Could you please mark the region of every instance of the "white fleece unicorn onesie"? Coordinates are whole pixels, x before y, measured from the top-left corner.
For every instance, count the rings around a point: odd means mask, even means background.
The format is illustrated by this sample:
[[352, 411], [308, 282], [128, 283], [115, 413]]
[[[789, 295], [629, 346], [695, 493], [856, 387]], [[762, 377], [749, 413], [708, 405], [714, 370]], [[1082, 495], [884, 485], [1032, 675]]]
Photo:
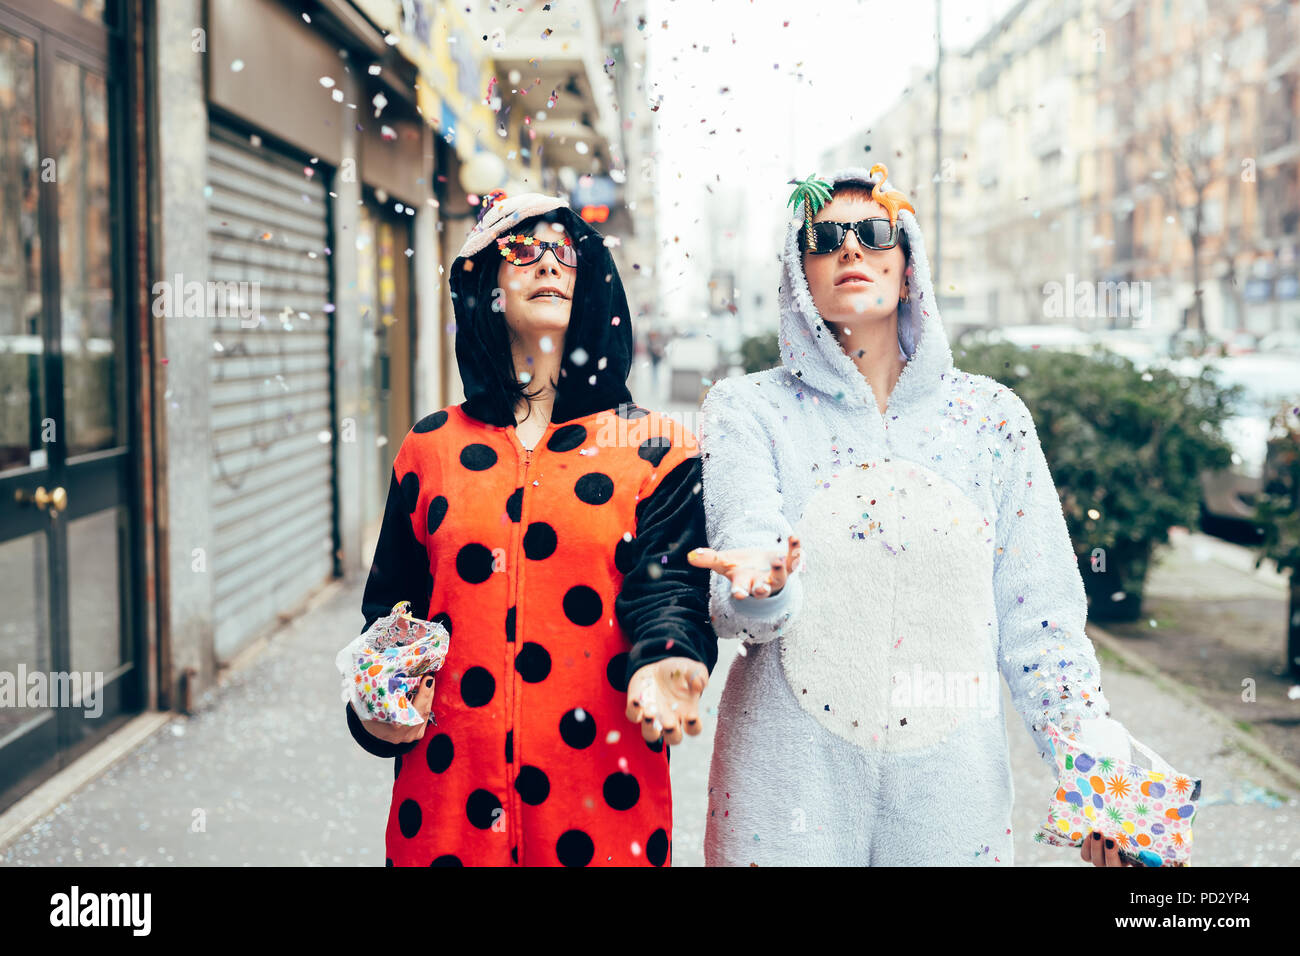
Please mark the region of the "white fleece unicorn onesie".
[[[935, 302], [922, 236], [915, 217], [905, 209], [898, 216], [911, 244], [910, 301], [899, 308], [899, 356], [908, 360], [881, 415], [869, 384], [816, 313], [795, 241], [803, 220], [791, 221], [784, 245], [780, 308], [781, 367], [715, 383], [702, 408], [703, 490], [710, 548], [785, 548], [792, 530], [802, 541], [804, 562], [776, 597], [734, 600], [725, 576], [712, 574], [710, 613], [719, 638], [742, 638], [747, 644], [728, 672], [717, 718], [705, 843], [706, 865], [844, 865], [1011, 864], [1013, 792], [999, 674], [1003, 676], [1044, 760], [1055, 770], [1043, 725], [1047, 719], [1071, 729], [1083, 718], [1083, 738], [1125, 757], [1128, 737], [1108, 716], [1094, 651], [1085, 633], [1086, 597], [1059, 500], [1028, 410], [1009, 387], [957, 369]], [[871, 179], [866, 169], [846, 169], [829, 180]]]

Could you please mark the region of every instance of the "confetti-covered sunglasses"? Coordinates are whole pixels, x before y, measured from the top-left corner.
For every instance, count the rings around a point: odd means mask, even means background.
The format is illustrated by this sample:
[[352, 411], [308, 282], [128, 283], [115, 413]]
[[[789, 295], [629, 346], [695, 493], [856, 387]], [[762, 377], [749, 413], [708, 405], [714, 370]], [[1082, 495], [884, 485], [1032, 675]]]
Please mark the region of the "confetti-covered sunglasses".
[[498, 247], [503, 257], [513, 265], [522, 266], [530, 265], [540, 260], [547, 250], [551, 250], [558, 263], [570, 268], [576, 268], [578, 261], [577, 252], [570, 238], [566, 236], [556, 241], [545, 241], [530, 235], [511, 234], [497, 239]]
[[840, 249], [850, 229], [864, 248], [875, 250], [889, 250], [898, 243], [899, 233], [898, 224], [887, 218], [869, 218], [857, 222], [847, 223], [820, 221], [812, 224], [813, 246], [808, 246], [807, 229], [800, 229], [798, 236], [798, 249], [818, 255], [827, 254]]

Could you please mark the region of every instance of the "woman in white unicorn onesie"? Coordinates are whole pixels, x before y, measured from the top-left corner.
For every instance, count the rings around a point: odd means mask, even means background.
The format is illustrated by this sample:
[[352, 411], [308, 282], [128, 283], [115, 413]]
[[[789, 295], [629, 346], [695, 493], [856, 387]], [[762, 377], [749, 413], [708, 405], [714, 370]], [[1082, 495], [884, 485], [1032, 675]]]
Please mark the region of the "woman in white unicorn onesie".
[[[1094, 651], [1085, 631], [1086, 597], [1060, 503], [1028, 409], [1006, 385], [956, 368], [933, 293], [923, 239], [913, 209], [899, 191], [885, 188], [886, 169], [879, 165], [799, 182], [783, 251], [779, 327], [781, 366], [715, 383], [702, 408], [703, 481], [709, 548], [691, 552], [691, 563], [711, 568], [710, 612], [718, 637], [744, 641], [728, 672], [717, 718], [705, 840], [705, 865], [1011, 865], [1013, 791], [999, 674], [1045, 762], [1055, 770], [1045, 726], [1050, 720], [1099, 752], [1128, 758], [1128, 732], [1110, 717]], [[1096, 865], [1121, 865], [1114, 845], [1089, 833], [1081, 855]]]

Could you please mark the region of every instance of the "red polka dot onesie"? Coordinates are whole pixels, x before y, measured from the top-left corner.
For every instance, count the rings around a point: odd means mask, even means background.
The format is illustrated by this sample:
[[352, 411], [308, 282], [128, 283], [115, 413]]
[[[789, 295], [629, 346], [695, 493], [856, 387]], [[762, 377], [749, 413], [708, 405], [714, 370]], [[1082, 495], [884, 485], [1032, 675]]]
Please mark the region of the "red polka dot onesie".
[[[474, 415], [484, 413], [458, 339], [458, 357], [471, 399], [426, 416], [409, 431], [397, 453], [379, 542], [362, 604], [367, 624], [407, 599], [417, 616], [442, 622], [451, 635], [445, 664], [435, 678], [433, 720], [420, 741], [392, 746], [369, 734], [347, 707], [352, 736], [370, 753], [397, 758], [386, 838], [388, 865], [668, 865], [671, 857], [672, 811], [667, 746], [645, 744], [638, 725], [625, 719], [628, 678], [642, 665], [674, 655], [700, 660], [711, 671], [718, 653], [707, 610], [708, 572], [688, 565], [685, 553], [705, 544], [698, 450], [694, 436], [677, 422], [627, 401], [592, 412], [557, 400], [551, 423], [531, 450], [522, 446], [513, 424], [493, 424]], [[592, 392], [587, 401], [599, 405], [610, 398]], [[589, 335], [587, 348], [609, 348]]]

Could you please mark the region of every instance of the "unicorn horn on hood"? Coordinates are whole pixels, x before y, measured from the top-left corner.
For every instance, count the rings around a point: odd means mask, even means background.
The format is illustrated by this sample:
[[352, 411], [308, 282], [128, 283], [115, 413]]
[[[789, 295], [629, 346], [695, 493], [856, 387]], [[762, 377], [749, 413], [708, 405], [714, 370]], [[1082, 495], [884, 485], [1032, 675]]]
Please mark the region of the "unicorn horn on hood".
[[807, 246], [809, 250], [816, 251], [816, 246], [812, 226], [812, 218], [831, 197], [832, 185], [813, 174], [803, 180], [792, 179], [787, 182], [796, 186], [788, 202], [791, 207], [797, 209], [799, 203], [803, 202]]

